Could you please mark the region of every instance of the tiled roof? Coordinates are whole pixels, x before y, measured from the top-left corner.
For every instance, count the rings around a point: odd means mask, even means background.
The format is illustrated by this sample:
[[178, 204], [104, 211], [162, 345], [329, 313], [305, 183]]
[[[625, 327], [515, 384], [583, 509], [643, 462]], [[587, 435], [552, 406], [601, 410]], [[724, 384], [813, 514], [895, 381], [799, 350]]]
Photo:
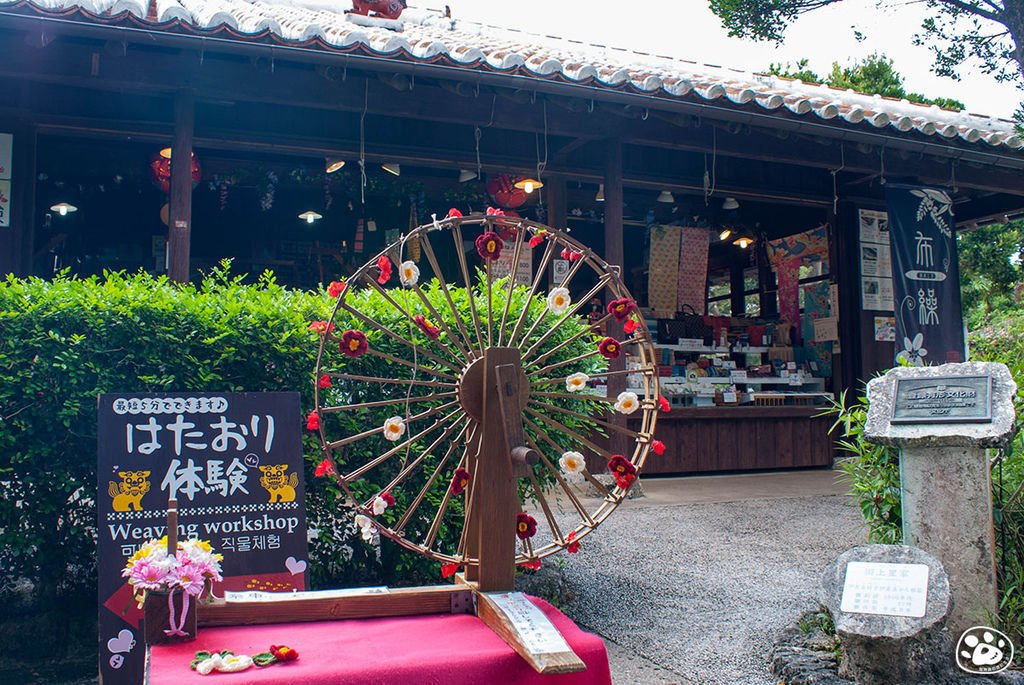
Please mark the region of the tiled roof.
[[445, 62], [465, 69], [510, 72], [539, 79], [550, 79], [723, 106], [756, 107], [769, 112], [827, 120], [897, 133], [916, 131], [924, 135], [1013, 151], [1024, 147], [1013, 121], [829, 88], [778, 77], [698, 64], [693, 62], [448, 19], [435, 11], [408, 8], [399, 21], [375, 20], [342, 13], [349, 4], [343, 0], [280, 0], [276, 2], [237, 0], [156, 0], [156, 20], [146, 21], [149, 0], [0, 0], [0, 7], [114, 25], [146, 26], [159, 31], [222, 34], [332, 51], [356, 52], [415, 61]]

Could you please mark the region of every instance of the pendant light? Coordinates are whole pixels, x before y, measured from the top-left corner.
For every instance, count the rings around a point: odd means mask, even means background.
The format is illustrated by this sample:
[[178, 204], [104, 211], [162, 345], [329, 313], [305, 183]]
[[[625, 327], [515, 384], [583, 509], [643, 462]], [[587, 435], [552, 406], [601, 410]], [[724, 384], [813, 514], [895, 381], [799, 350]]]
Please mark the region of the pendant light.
[[605, 202], [604, 186], [602, 182], [599, 187], [595, 197], [595, 201], [600, 202]]
[[61, 216], [66, 216], [70, 213], [77, 211], [77, 207], [66, 202], [61, 202], [54, 205], [49, 208], [53, 211], [57, 213]]
[[737, 200], [733, 197], [727, 197], [724, 201], [722, 207], [723, 210], [734, 210], [738, 209], [740, 205]]
[[336, 158], [327, 158], [325, 161], [325, 173], [330, 174], [336, 172], [345, 166], [346, 162], [344, 159]]
[[736, 237], [732, 244], [742, 249], [746, 249], [755, 242], [755, 241], [752, 235], [746, 231], [741, 231]]
[[381, 165], [381, 168], [385, 171], [397, 177], [401, 174], [400, 164], [396, 162], [394, 163], [386, 163]]
[[673, 195], [670, 191], [666, 190], [662, 190], [659, 194], [657, 198], [657, 202], [662, 203], [670, 204], [674, 204], [675, 199]]
[[299, 218], [304, 220], [307, 224], [312, 224], [316, 221], [322, 218], [322, 215], [312, 210], [308, 210], [298, 215]]
[[723, 228], [719, 234], [719, 240], [724, 241], [728, 239], [732, 234], [732, 230], [729, 228]]
[[518, 180], [514, 185], [517, 188], [523, 190], [528, 194], [532, 193], [532, 192], [545, 186], [540, 180], [538, 180], [528, 177]]
[[465, 183], [476, 179], [478, 175], [475, 171], [467, 169], [460, 169], [458, 180], [461, 183]]

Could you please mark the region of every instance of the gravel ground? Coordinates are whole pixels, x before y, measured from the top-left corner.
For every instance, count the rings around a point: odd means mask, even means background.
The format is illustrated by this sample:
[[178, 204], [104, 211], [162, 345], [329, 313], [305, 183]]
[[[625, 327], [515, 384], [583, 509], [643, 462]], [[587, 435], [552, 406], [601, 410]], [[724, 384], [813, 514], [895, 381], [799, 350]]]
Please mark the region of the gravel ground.
[[592, 535], [587, 537], [580, 554], [569, 557], [563, 569], [573, 599], [561, 608], [579, 624], [607, 639], [615, 685], [678, 683], [709, 685], [773, 685], [768, 668], [769, 648], [775, 636], [806, 609], [815, 607], [820, 576], [825, 566], [848, 547], [865, 543], [865, 532], [849, 497], [836, 495], [684, 505], [646, 504], [643, 499], [627, 502]]

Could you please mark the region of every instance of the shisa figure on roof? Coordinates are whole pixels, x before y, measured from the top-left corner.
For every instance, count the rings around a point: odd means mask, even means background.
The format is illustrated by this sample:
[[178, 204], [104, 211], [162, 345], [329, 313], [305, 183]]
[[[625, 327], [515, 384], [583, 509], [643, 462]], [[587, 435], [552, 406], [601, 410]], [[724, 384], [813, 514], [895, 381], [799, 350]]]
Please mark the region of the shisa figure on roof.
[[353, 4], [353, 8], [345, 11], [346, 14], [351, 13], [367, 16], [373, 11], [373, 16], [386, 19], [398, 19], [402, 12], [407, 6], [405, 0], [352, 0]]

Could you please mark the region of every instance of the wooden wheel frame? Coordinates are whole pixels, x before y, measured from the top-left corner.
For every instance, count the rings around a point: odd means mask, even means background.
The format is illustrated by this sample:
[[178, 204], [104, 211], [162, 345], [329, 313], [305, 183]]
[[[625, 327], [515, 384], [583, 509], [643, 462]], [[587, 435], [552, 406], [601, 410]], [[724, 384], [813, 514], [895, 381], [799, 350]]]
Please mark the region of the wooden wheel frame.
[[[615, 510], [642, 469], [651, 449], [659, 406], [657, 360], [647, 327], [615, 268], [562, 231], [526, 219], [489, 215], [446, 218], [417, 227], [370, 259], [347, 280], [321, 336], [314, 377], [316, 428], [330, 471], [366, 527], [423, 556], [458, 567], [483, 590], [510, 589], [515, 564], [531, 564], [581, 541]], [[630, 335], [612, 343], [633, 353], [631, 369], [608, 370], [597, 365], [611, 349], [594, 334], [606, 321], [627, 319], [632, 319]], [[584, 372], [589, 380], [628, 375], [641, 379], [643, 396], [607, 398], [587, 387], [569, 388], [567, 378]], [[566, 470], [560, 465], [565, 452], [588, 454], [592, 464], [609, 460], [619, 470], [614, 486], [603, 485], [588, 469]], [[625, 435], [634, 442], [628, 453], [615, 456], [571, 425], [588, 426]], [[459, 497], [463, 497], [462, 529], [457, 547], [445, 549], [439, 543], [439, 531]], [[373, 414], [394, 413], [385, 423], [334, 436], [338, 417]], [[379, 321], [359, 308], [360, 291], [374, 291], [390, 308], [391, 323]], [[542, 249], [530, 286], [516, 285], [515, 266], [533, 246]], [[569, 261], [565, 276], [541, 300], [541, 288], [556, 255]], [[547, 534], [530, 534], [530, 524], [521, 497], [526, 492], [535, 499]], [[638, 432], [608, 419], [612, 411], [626, 412], [634, 402], [641, 419]], [[424, 259], [424, 278], [406, 278], [407, 256], [416, 244]], [[585, 320], [579, 312], [601, 294], [611, 306], [596, 320]], [[552, 491], [567, 502], [576, 524], [561, 522], [549, 501]], [[590, 286], [579, 300], [567, 302], [568, 288], [586, 273]], [[589, 506], [571, 481], [589, 482], [602, 496]], [[511, 250], [511, 275], [499, 275], [494, 253]], [[387, 471], [389, 485], [375, 491], [364, 477], [374, 471]], [[365, 359], [386, 366], [391, 376], [358, 372]], [[409, 349], [413, 360], [375, 348], [375, 343]], [[455, 278], [446, 277], [440, 256], [457, 265]], [[341, 321], [359, 325], [342, 331]]]

